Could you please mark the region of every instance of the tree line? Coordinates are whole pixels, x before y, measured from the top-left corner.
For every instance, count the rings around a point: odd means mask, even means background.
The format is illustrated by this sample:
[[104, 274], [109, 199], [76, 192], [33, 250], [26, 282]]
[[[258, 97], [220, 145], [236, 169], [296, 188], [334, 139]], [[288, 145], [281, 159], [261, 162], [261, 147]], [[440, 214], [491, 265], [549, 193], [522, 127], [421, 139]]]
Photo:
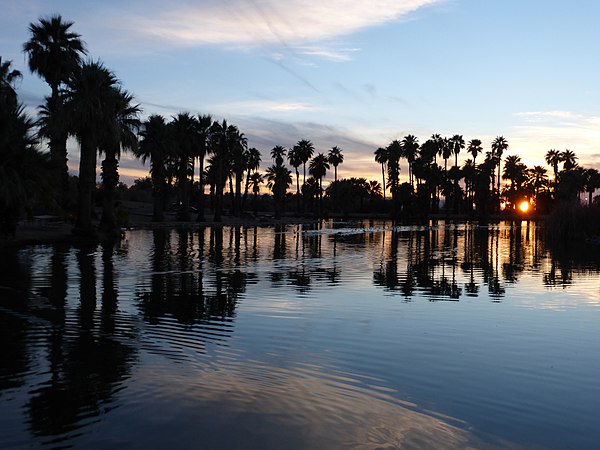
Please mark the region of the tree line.
[[[80, 35], [72, 31], [73, 23], [56, 14], [29, 25], [30, 39], [22, 45], [30, 71], [44, 79], [50, 88], [50, 94], [39, 107], [37, 120], [30, 119], [18, 99], [15, 85], [23, 74], [12, 69], [10, 61], [0, 61], [0, 210], [3, 231], [11, 233], [24, 210], [32, 211], [36, 204], [50, 205], [56, 211], [74, 211], [75, 232], [87, 235], [96, 233], [93, 222], [97, 159], [100, 154], [102, 213], [99, 227], [109, 234], [118, 228], [115, 205], [119, 177], [118, 166], [121, 152], [130, 151], [145, 163], [149, 162], [153, 196], [153, 221], [163, 221], [175, 191], [178, 220], [192, 221], [192, 212], [197, 210], [197, 220], [204, 221], [208, 205], [215, 221], [221, 221], [227, 205], [234, 217], [250, 209], [247, 200], [250, 192], [254, 195], [253, 208], [255, 213], [262, 184], [271, 190], [274, 215], [281, 218], [291, 197], [297, 214], [311, 213], [321, 218], [327, 211], [342, 213], [358, 209], [391, 213], [392, 217], [410, 216], [442, 212], [483, 216], [514, 208], [523, 198], [544, 210], [560, 199], [572, 201], [582, 192], [588, 192], [591, 205], [593, 192], [600, 186], [598, 171], [580, 167], [573, 151], [549, 150], [545, 160], [555, 173], [551, 181], [544, 167], [527, 168], [516, 154], [502, 158], [509, 147], [506, 139], [500, 136], [493, 140], [490, 150], [484, 153], [481, 140], [473, 139], [467, 143], [460, 134], [447, 138], [435, 134], [421, 144], [415, 136], [410, 134], [374, 151], [375, 162], [381, 165], [382, 182], [360, 178], [337, 179], [338, 166], [344, 162], [343, 150], [334, 145], [327, 153], [316, 152], [311, 140], [301, 139], [289, 149], [278, 145], [269, 150], [273, 163], [260, 173], [261, 151], [248, 146], [247, 138], [236, 126], [209, 116], [181, 112], [170, 118], [154, 114], [141, 121], [141, 109], [113, 72], [100, 61], [91, 59]], [[72, 135], [79, 144], [79, 169], [76, 184], [76, 201], [70, 202], [69, 191], [74, 183], [67, 166], [67, 140]], [[334, 179], [325, 190], [322, 180], [333, 167]], [[401, 160], [407, 160], [407, 181], [401, 182]], [[465, 149], [472, 156], [459, 167], [458, 156]], [[41, 151], [40, 140], [48, 142], [49, 153]], [[206, 206], [206, 189], [211, 203]], [[483, 153], [483, 162], [477, 162], [477, 157]]]

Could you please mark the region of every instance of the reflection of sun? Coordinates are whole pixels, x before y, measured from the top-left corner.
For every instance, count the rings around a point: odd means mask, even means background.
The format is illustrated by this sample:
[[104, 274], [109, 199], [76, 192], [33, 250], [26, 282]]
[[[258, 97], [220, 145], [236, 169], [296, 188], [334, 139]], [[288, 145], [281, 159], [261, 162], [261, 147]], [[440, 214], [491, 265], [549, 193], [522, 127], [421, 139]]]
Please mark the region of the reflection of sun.
[[521, 212], [526, 212], [529, 210], [530, 206], [529, 202], [528, 201], [524, 201], [519, 204], [519, 208]]

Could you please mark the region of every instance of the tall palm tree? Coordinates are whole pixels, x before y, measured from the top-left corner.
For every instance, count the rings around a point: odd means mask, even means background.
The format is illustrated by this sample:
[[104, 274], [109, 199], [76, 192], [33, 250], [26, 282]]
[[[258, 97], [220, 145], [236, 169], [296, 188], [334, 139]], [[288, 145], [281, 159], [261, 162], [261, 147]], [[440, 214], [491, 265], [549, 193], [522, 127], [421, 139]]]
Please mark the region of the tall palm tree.
[[138, 147], [137, 133], [141, 123], [139, 119], [140, 107], [133, 104], [133, 97], [130, 93], [116, 87], [113, 116], [110, 125], [112, 130], [103, 140], [100, 144], [100, 151], [104, 152], [105, 158], [101, 166], [102, 170], [101, 174], [103, 193], [104, 191], [103, 210], [100, 225], [103, 230], [112, 233], [117, 229], [117, 223], [115, 211], [115, 190], [119, 182], [118, 161], [122, 150], [136, 151]]
[[80, 155], [78, 197], [78, 212], [75, 228], [75, 232], [82, 234], [93, 234], [92, 217], [92, 197], [96, 180], [96, 155], [100, 144], [114, 131], [111, 127], [118, 95], [118, 81], [114, 74], [103, 66], [101, 62], [87, 62], [74, 71], [66, 82], [65, 103], [65, 115], [68, 119], [71, 133], [75, 135], [80, 145]]
[[253, 147], [246, 150], [246, 164], [247, 170], [243, 201], [242, 204], [242, 210], [245, 203], [249, 188], [250, 184], [250, 178], [258, 169], [260, 165], [261, 159], [261, 154], [259, 150]]
[[311, 158], [314, 152], [314, 146], [310, 140], [302, 139], [296, 145], [298, 148], [299, 156], [302, 162], [303, 166], [303, 183], [307, 182], [306, 181], [306, 164]]
[[[23, 50], [26, 54], [31, 72], [37, 74], [47, 82], [51, 89], [51, 96], [47, 104], [49, 113], [60, 115], [63, 107], [63, 100], [59, 94], [59, 89], [73, 73], [80, 64], [82, 56], [86, 54], [86, 49], [80, 35], [70, 30], [74, 22], [64, 21], [60, 15], [54, 15], [47, 18], [40, 18], [38, 23], [29, 24], [30, 39], [23, 45]], [[49, 138], [49, 143], [51, 159], [61, 180], [65, 191], [68, 183], [67, 149], [66, 144], [68, 132], [64, 127], [53, 126]]]
[[330, 167], [327, 157], [322, 153], [318, 153], [310, 162], [309, 169], [309, 173], [318, 181], [319, 189], [319, 213], [322, 214], [322, 206], [323, 190], [322, 181], [325, 176], [327, 171]]
[[585, 189], [588, 194], [588, 206], [591, 206], [593, 203], [593, 194], [596, 189], [600, 188], [600, 172], [596, 169], [590, 168], [585, 170], [584, 174], [585, 182]]
[[386, 196], [386, 192], [385, 173], [386, 165], [388, 161], [388, 152], [386, 148], [380, 147], [374, 152], [375, 156], [375, 161], [381, 165], [382, 177], [383, 197], [385, 201]]
[[388, 185], [389, 185], [392, 198], [392, 212], [395, 216], [397, 206], [398, 194], [400, 182], [399, 180], [400, 176], [400, 170], [399, 161], [403, 154], [402, 143], [397, 140], [393, 140], [387, 147], [388, 161], [387, 159], [388, 177]]
[[193, 163], [198, 145], [197, 123], [196, 118], [187, 112], [182, 112], [177, 114], [169, 124], [170, 134], [177, 158], [177, 166], [176, 173], [179, 197], [179, 207], [177, 216], [178, 220], [187, 221], [191, 220], [190, 211], [191, 182], [190, 178], [193, 173]]
[[260, 187], [263, 182], [263, 176], [258, 172], [256, 171], [251, 174], [250, 180], [250, 185], [252, 189], [254, 196], [254, 214], [257, 215], [258, 195], [260, 191]]
[[233, 172], [235, 175], [235, 200], [233, 206], [234, 215], [240, 215], [242, 202], [241, 192], [244, 172], [248, 169], [247, 139], [244, 134], [238, 131], [238, 132], [229, 136], [230, 140], [230, 162]]
[[510, 203], [514, 204], [516, 199], [521, 196], [522, 192], [521, 191], [522, 185], [527, 181], [527, 168], [518, 155], [510, 155], [506, 158], [502, 178], [510, 181], [510, 185], [508, 191], [508, 199]]
[[301, 157], [300, 146], [296, 145], [289, 149], [287, 155], [289, 164], [294, 168], [296, 177], [296, 200], [297, 212], [300, 212], [300, 196], [299, 173], [299, 167], [304, 163]]
[[334, 181], [337, 181], [337, 168], [339, 164], [343, 163], [344, 157], [340, 148], [334, 145], [330, 150], [327, 156], [329, 162], [334, 168]]
[[164, 117], [159, 115], [151, 115], [142, 125], [140, 134], [142, 139], [135, 155], [143, 160], [144, 164], [149, 158], [150, 162], [150, 172], [152, 180], [153, 190], [153, 221], [161, 223], [164, 219], [163, 207], [164, 201], [163, 197], [166, 193], [166, 174], [165, 167], [168, 149], [169, 140], [167, 125]]
[[502, 136], [498, 136], [493, 140], [492, 145], [492, 152], [495, 157], [495, 160], [497, 164], [497, 185], [498, 199], [497, 210], [498, 212], [500, 207], [499, 203], [501, 175], [501, 162], [503, 153], [507, 150], [509, 146], [507, 140]]
[[198, 214], [197, 221], [205, 221], [204, 210], [204, 163], [208, 150], [209, 135], [212, 122], [212, 117], [209, 115], [198, 115], [196, 119], [198, 146], [194, 155], [199, 159], [199, 185], [198, 208]]
[[558, 180], [558, 166], [562, 159], [562, 156], [560, 151], [553, 149], [549, 149], [545, 155], [545, 162], [553, 168], [554, 180], [555, 185]]
[[481, 140], [477, 139], [473, 139], [469, 141], [469, 143], [467, 151], [472, 155], [473, 159], [473, 165], [476, 165], [476, 161], [477, 155], [481, 153], [483, 151], [482, 144]]
[[273, 165], [266, 169], [266, 177], [268, 181], [267, 185], [271, 190], [273, 194], [275, 206], [275, 216], [278, 220], [281, 217], [284, 210], [284, 204], [286, 192], [292, 182], [291, 171], [282, 165]]
[[414, 135], [409, 134], [403, 138], [402, 143], [403, 153], [403, 157], [407, 158], [409, 173], [409, 182], [413, 187], [413, 176], [412, 167], [413, 163], [418, 155], [418, 151], [419, 147], [418, 140]]

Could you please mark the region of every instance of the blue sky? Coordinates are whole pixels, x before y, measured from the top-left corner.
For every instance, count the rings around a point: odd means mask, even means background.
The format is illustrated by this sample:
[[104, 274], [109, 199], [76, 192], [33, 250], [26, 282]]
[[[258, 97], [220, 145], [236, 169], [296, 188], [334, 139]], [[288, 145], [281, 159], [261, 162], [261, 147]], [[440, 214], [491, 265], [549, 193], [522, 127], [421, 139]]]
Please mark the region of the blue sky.
[[[23, 101], [33, 109], [49, 91], [44, 82], [29, 73], [21, 49], [28, 36], [27, 25], [40, 17], [59, 12], [83, 38], [93, 59], [102, 59], [140, 103], [146, 116], [156, 112], [168, 117], [180, 111], [209, 114], [237, 125], [252, 145], [263, 152], [263, 167], [271, 163], [267, 152], [275, 145], [291, 146], [301, 138], [311, 139], [318, 151], [327, 152], [334, 144], [342, 148], [346, 160], [339, 168], [339, 176], [365, 176], [379, 180], [380, 169], [373, 159], [373, 150], [409, 133], [424, 141], [433, 133], [481, 139], [487, 150], [494, 136], [504, 135], [510, 144], [508, 154], [519, 154], [528, 165], [544, 164], [543, 155], [550, 148], [575, 150], [582, 165], [600, 167], [600, 29], [597, 25], [600, 3], [595, 1], [521, 0], [382, 0], [376, 1], [320, 0], [194, 0], [182, 1], [131, 0], [94, 2], [58, 0], [28, 0], [19, 2], [0, 0], [0, 55], [25, 74], [19, 90]], [[139, 163], [125, 156], [121, 166], [125, 182], [147, 171]], [[75, 142], [69, 156], [75, 170], [77, 161]]]

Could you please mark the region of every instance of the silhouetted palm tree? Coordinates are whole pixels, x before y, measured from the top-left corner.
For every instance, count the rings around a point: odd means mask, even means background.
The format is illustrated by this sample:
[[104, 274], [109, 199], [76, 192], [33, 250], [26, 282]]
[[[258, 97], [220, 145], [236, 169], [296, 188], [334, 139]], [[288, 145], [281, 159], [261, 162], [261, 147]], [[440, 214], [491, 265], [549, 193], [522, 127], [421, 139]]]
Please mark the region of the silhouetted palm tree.
[[419, 147], [418, 140], [414, 135], [409, 134], [403, 138], [402, 143], [401, 141], [403, 151], [402, 152], [402, 156], [407, 159], [409, 172], [409, 182], [412, 187], [413, 185], [413, 180], [412, 165], [418, 155], [418, 151]]
[[101, 174], [103, 193], [103, 210], [100, 225], [106, 232], [114, 232], [117, 228], [117, 223], [115, 211], [115, 190], [119, 182], [118, 161], [122, 150], [135, 151], [138, 147], [137, 132], [140, 126], [139, 114], [140, 110], [139, 105], [133, 105], [133, 95], [121, 89], [116, 89], [116, 95], [112, 120], [110, 124], [112, 130], [100, 144], [100, 151], [104, 152], [105, 158], [101, 166]]
[[344, 157], [340, 148], [336, 146], [334, 146], [329, 152], [327, 158], [328, 156], [328, 161], [334, 168], [334, 181], [337, 181], [337, 168], [339, 164], [343, 163], [344, 159]]
[[250, 178], [250, 185], [252, 189], [254, 196], [254, 214], [257, 215], [258, 195], [260, 191], [260, 187], [264, 180], [262, 175], [258, 172], [253, 172]]
[[600, 172], [596, 169], [590, 168], [585, 170], [584, 174], [585, 182], [585, 189], [588, 194], [588, 204], [590, 207], [593, 203], [593, 194], [596, 189], [600, 188]]
[[[27, 54], [29, 69], [44, 79], [51, 88], [51, 96], [47, 103], [48, 112], [50, 116], [58, 115], [62, 116], [63, 101], [59, 93], [60, 86], [65, 83], [79, 65], [82, 57], [87, 52], [79, 34], [70, 31], [74, 22], [64, 21], [60, 15], [54, 15], [48, 18], [40, 18], [38, 23], [29, 24], [30, 39], [23, 45], [23, 51]], [[60, 127], [56, 124], [48, 129], [51, 134], [49, 138], [50, 153], [52, 162], [62, 183], [63, 190], [67, 190], [68, 178], [67, 153], [66, 143], [68, 135], [67, 127]]]
[[577, 167], [577, 157], [573, 151], [567, 149], [560, 154], [561, 161], [563, 162], [563, 170], [571, 170]]
[[22, 78], [21, 72], [11, 67], [13, 61], [2, 61], [2, 57], [0, 57], [0, 101], [5, 108], [16, 108], [18, 104], [17, 94], [15, 87], [15, 83]]
[[99, 146], [112, 132], [110, 125], [114, 117], [115, 105], [118, 97], [117, 92], [118, 81], [112, 72], [107, 69], [99, 62], [87, 62], [73, 72], [66, 83], [65, 104], [65, 111], [71, 131], [78, 139], [80, 146], [79, 183], [78, 196], [78, 210], [75, 231], [82, 234], [92, 234], [92, 196], [96, 181], [96, 156]]
[[193, 162], [196, 152], [199, 147], [198, 143], [197, 124], [196, 118], [187, 112], [177, 114], [169, 124], [169, 128], [172, 142], [177, 158], [177, 164], [176, 173], [179, 197], [179, 206], [177, 214], [178, 220], [187, 221], [191, 220], [190, 211], [191, 182], [190, 178], [193, 173]]
[[386, 148], [379, 147], [374, 153], [375, 155], [375, 161], [381, 165], [382, 177], [383, 197], [385, 201], [386, 195], [386, 191], [385, 172], [386, 166], [388, 159], [388, 152]]
[[473, 165], [476, 165], [476, 161], [477, 155], [481, 153], [483, 151], [482, 144], [481, 140], [477, 139], [473, 139], [469, 141], [468, 150], [467, 150], [473, 157]]
[[310, 162], [309, 169], [309, 173], [318, 181], [319, 189], [319, 214], [322, 214], [322, 206], [323, 188], [322, 181], [325, 176], [327, 171], [330, 167], [327, 157], [323, 153], [318, 153]]
[[[498, 198], [500, 194], [501, 167], [501, 163], [503, 152], [507, 150], [509, 146], [507, 140], [502, 136], [497, 136], [493, 141], [491, 146], [493, 155], [495, 159], [497, 166], [497, 174], [498, 172], [497, 181], [497, 188]], [[499, 211], [499, 201], [498, 199], [497, 211]]]
[[260, 165], [261, 159], [261, 154], [259, 150], [253, 147], [248, 149], [246, 153], [246, 164], [247, 172], [245, 185], [244, 192], [244, 196], [242, 204], [242, 210], [246, 200], [250, 182], [250, 178], [258, 169]]
[[553, 168], [554, 178], [554, 182], [556, 185], [558, 178], [558, 166], [562, 159], [560, 150], [551, 149], [546, 153], [545, 158], [546, 163]]
[[274, 165], [267, 168], [266, 177], [268, 181], [267, 185], [273, 193], [275, 206], [275, 217], [279, 219], [283, 215], [284, 207], [285, 195], [288, 188], [292, 182], [291, 171], [282, 165]]
[[153, 187], [153, 221], [158, 222], [162, 222], [164, 218], [163, 208], [164, 204], [164, 197], [166, 193], [166, 179], [165, 166], [168, 149], [169, 138], [167, 125], [163, 116], [157, 115], [151, 115], [142, 125], [142, 129], [140, 133], [142, 139], [136, 154], [145, 163], [149, 158], [150, 162], [150, 171]]
[[302, 162], [303, 166], [303, 183], [307, 182], [306, 181], [306, 164], [311, 158], [314, 152], [314, 146], [310, 140], [302, 139], [296, 145], [298, 148], [299, 156]]
[[303, 164], [303, 159], [302, 161], [300, 147], [296, 145], [289, 149], [287, 155], [289, 164], [294, 168], [296, 177], [296, 196], [297, 212], [301, 211], [300, 210], [300, 196], [299, 173], [299, 169], [298, 171], [299, 166]]
[[199, 160], [199, 185], [198, 208], [198, 214], [197, 221], [205, 221], [204, 210], [204, 161], [208, 152], [209, 135], [212, 123], [212, 117], [209, 115], [198, 115], [196, 120], [198, 144], [195, 155]]

